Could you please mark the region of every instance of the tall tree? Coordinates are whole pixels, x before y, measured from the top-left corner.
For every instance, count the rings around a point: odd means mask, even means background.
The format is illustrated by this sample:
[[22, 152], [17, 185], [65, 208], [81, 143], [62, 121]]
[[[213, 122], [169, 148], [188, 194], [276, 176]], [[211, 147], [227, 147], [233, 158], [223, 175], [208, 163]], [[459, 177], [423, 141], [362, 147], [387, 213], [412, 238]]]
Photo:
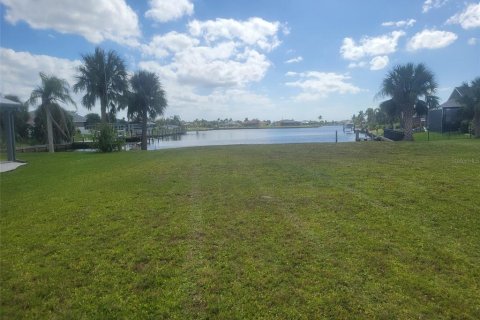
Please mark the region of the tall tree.
[[480, 138], [480, 77], [477, 77], [472, 81], [470, 85], [468, 83], [464, 83], [460, 88], [462, 95], [458, 100], [459, 103], [463, 105], [465, 110], [465, 114], [471, 115], [470, 119], [474, 118], [473, 119], [473, 123], [475, 138]]
[[78, 73], [76, 77], [77, 81], [73, 88], [75, 92], [84, 91], [86, 92], [82, 99], [82, 103], [89, 111], [99, 99], [101, 108], [101, 120], [107, 123], [108, 119], [107, 111], [115, 113], [117, 107], [120, 109], [125, 107], [125, 97], [128, 87], [127, 74], [125, 64], [116, 52], [112, 50], [106, 52], [98, 46], [93, 54], [82, 55], [83, 64], [76, 69]]
[[52, 114], [54, 109], [60, 108], [59, 103], [76, 105], [70, 95], [69, 86], [68, 82], [66, 80], [58, 78], [52, 75], [50, 76], [40, 72], [41, 85], [32, 91], [30, 98], [28, 101], [29, 104], [35, 105], [40, 98], [41, 102], [39, 106], [45, 112], [49, 152], [54, 152], [54, 147], [53, 124], [61, 130], [61, 126], [53, 119]]
[[408, 64], [395, 66], [387, 75], [383, 81], [379, 96], [391, 97], [392, 102], [400, 109], [401, 113], [402, 122], [404, 130], [404, 140], [413, 141], [413, 117], [415, 113], [415, 107], [422, 98], [425, 99], [429, 96], [433, 96], [437, 88], [437, 83], [433, 74], [424, 64], [415, 65], [411, 63]]
[[147, 123], [149, 119], [154, 120], [157, 116], [162, 115], [167, 106], [167, 102], [163, 88], [158, 77], [155, 73], [144, 71], [140, 71], [135, 73], [130, 80], [131, 89], [128, 100], [128, 113], [129, 117], [136, 119], [142, 123], [142, 129], [141, 150], [147, 150]]

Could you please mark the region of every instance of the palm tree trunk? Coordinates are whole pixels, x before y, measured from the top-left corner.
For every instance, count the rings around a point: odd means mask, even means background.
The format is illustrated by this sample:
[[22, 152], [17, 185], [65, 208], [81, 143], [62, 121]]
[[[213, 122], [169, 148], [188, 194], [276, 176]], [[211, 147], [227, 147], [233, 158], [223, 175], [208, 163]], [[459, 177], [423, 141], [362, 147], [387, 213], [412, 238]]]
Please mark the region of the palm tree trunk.
[[47, 128], [48, 145], [48, 149], [50, 153], [54, 153], [54, 144], [53, 135], [52, 116], [48, 106], [46, 108]]
[[147, 116], [145, 113], [142, 118], [142, 131], [141, 148], [143, 150], [147, 150]]
[[414, 110], [413, 106], [408, 106], [404, 111], [403, 115], [404, 119], [403, 118], [404, 130], [404, 140], [407, 141], [413, 141], [413, 120]]
[[108, 122], [106, 111], [106, 100], [103, 98], [100, 99], [101, 107], [101, 116], [102, 122]]
[[474, 133], [476, 138], [480, 138], [480, 110], [476, 109], [478, 110], [475, 110], [474, 117], [473, 125], [474, 127]]

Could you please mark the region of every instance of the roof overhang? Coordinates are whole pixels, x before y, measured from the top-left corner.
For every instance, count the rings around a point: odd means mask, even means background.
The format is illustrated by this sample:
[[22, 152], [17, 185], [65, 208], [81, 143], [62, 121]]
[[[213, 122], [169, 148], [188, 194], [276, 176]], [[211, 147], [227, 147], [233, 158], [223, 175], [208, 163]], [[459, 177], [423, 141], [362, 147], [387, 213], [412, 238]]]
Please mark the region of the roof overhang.
[[22, 105], [22, 104], [3, 97], [0, 97], [0, 109], [4, 110], [15, 111], [19, 110]]

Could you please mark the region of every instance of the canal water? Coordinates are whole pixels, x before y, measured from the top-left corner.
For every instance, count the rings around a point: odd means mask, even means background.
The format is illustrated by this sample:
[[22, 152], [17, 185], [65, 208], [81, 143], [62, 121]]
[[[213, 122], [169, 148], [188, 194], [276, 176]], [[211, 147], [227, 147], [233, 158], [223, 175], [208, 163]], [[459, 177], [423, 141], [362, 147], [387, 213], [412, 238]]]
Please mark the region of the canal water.
[[302, 143], [335, 143], [335, 134], [338, 133], [338, 142], [350, 142], [355, 141], [355, 133], [343, 133], [343, 126], [324, 126], [316, 128], [304, 128], [242, 129], [215, 130], [199, 131], [190, 131], [183, 135], [174, 136], [150, 140], [148, 150], [201, 146], [253, 144], [279, 144]]

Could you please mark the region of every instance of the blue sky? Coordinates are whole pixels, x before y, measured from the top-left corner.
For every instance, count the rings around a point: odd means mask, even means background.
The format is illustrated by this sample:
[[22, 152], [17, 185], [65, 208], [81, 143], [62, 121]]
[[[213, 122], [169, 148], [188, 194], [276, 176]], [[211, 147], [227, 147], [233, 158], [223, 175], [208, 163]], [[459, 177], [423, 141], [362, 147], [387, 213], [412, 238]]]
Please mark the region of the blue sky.
[[[0, 0], [1, 15], [0, 90], [1, 94], [17, 94], [24, 100], [38, 83], [40, 71], [64, 78], [72, 85], [82, 54], [93, 52], [96, 46], [117, 51], [126, 62], [130, 73], [142, 69], [158, 73], [167, 93], [169, 105], [165, 116], [178, 115], [185, 120], [226, 118], [241, 119], [246, 117], [275, 120], [291, 118], [302, 120], [316, 119], [320, 115], [329, 120], [347, 119], [360, 110], [379, 105], [375, 96], [385, 75], [394, 65], [410, 62], [426, 64], [436, 75], [439, 85], [438, 94], [444, 101], [455, 87], [480, 75], [480, 1], [441, 0], [297, 1], [275, 0], [240, 1], [228, 0], [160, 0], [144, 1], [122, 0]], [[89, 112], [78, 102], [77, 113], [100, 112], [98, 107]], [[75, 94], [74, 99], [79, 102], [82, 94]]]

